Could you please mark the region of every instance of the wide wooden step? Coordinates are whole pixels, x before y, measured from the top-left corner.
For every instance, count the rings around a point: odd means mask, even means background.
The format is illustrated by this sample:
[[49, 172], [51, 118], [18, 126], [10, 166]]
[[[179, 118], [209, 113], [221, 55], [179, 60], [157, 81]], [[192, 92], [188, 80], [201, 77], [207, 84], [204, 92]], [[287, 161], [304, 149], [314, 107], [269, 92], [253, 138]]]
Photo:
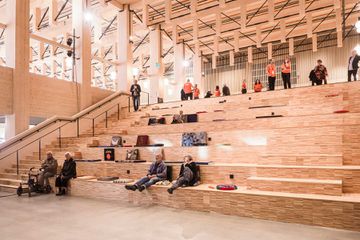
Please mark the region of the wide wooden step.
[[0, 178], [0, 184], [4, 185], [19, 186], [21, 182], [22, 184], [23, 180], [14, 179], [4, 178]]
[[18, 179], [25, 180], [29, 177], [28, 176], [27, 174], [22, 174], [18, 175], [15, 173], [0, 173], [0, 178], [13, 179], [20, 180]]
[[311, 179], [289, 178], [281, 178], [259, 177], [255, 176], [247, 178], [247, 188], [251, 190], [271, 191], [278, 192], [298, 193], [311, 194], [319, 194], [339, 196], [342, 195], [342, 180], [325, 180]]

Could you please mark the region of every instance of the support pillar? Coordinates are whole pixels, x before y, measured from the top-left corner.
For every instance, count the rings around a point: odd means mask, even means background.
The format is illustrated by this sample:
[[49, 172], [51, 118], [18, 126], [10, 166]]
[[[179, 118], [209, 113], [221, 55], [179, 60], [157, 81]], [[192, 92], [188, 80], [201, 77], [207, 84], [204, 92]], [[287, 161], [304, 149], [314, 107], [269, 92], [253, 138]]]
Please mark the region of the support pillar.
[[74, 80], [80, 84], [79, 88], [78, 107], [79, 111], [84, 109], [88, 107], [92, 104], [91, 83], [91, 21], [86, 21], [84, 15], [87, 10], [88, 0], [78, 0], [72, 2], [72, 16], [78, 16], [72, 18], [72, 26], [75, 31], [75, 35], [80, 38], [76, 40], [76, 57], [81, 59], [76, 60], [75, 65], [75, 69]]
[[196, 53], [193, 57], [193, 68], [194, 84], [197, 84], [199, 89], [200, 89], [200, 92], [204, 92], [204, 88], [203, 90], [204, 85], [204, 81], [202, 75], [202, 57]]
[[7, 118], [7, 127], [11, 129], [6, 130], [7, 134], [7, 138], [9, 138], [16, 134], [18, 134], [28, 129], [29, 125], [30, 111], [29, 113], [30, 100], [30, 88], [29, 65], [29, 50], [30, 46], [29, 41], [29, 24], [30, 4], [30, 0], [13, 0], [11, 1], [7, 1], [6, 6], [8, 15], [8, 19], [6, 33], [6, 60], [7, 66], [13, 68], [13, 116]]
[[158, 24], [150, 33], [150, 66], [149, 70], [150, 94], [150, 104], [157, 103], [158, 97], [163, 99], [164, 95], [164, 85], [162, 77], [163, 73], [162, 52], [162, 42], [160, 26]]
[[176, 82], [181, 83], [181, 88], [186, 81], [185, 76], [184, 62], [185, 58], [185, 47], [183, 43], [178, 43], [174, 45], [174, 59], [175, 57], [174, 66], [174, 73]]
[[118, 50], [119, 64], [117, 68], [117, 90], [124, 91], [128, 92], [133, 79], [132, 72], [132, 63], [133, 59], [132, 46], [132, 42], [131, 44], [130, 39], [132, 28], [132, 14], [130, 11], [130, 5], [124, 5], [124, 10], [118, 13], [117, 19], [118, 31], [118, 41], [119, 39]]

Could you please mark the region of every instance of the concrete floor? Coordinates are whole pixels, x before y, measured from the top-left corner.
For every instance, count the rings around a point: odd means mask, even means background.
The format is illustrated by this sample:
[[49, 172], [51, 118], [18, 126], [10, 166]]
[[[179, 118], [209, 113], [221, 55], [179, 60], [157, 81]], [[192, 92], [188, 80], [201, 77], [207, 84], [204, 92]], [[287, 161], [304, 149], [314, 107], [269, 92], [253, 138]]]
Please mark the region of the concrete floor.
[[56, 239], [63, 240], [78, 239], [90, 240], [94, 239], [109, 240], [128, 240], [139, 240], [143, 239], [152, 240], [204, 239], [209, 240], [217, 239], [252, 240], [298, 240], [303, 239], [310, 240], [333, 240], [337, 239], [341, 240], [360, 239], [360, 232], [354, 232], [293, 224], [282, 223], [214, 214], [179, 210], [160, 207], [138, 207], [130, 205], [125, 206], [116, 203], [72, 197], [56, 197], [52, 195], [45, 195], [29, 198], [25, 196], [19, 197], [15, 196], [1, 197], [9, 194], [0, 194], [0, 240], [16, 240], [20, 239], [33, 240], [51, 240]]

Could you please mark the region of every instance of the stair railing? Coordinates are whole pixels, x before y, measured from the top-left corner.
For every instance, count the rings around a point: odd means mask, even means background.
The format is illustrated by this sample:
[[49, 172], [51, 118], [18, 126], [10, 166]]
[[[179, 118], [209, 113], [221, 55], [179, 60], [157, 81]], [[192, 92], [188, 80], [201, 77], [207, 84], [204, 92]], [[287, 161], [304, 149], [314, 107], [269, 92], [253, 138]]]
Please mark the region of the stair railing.
[[[76, 123], [76, 136], [80, 137], [81, 132], [80, 128], [82, 119], [92, 120], [92, 135], [95, 136], [95, 120], [104, 115], [105, 125], [107, 129], [109, 114], [115, 107], [118, 121], [120, 118], [121, 109], [126, 107], [126, 100], [129, 96], [129, 94], [124, 92], [117, 92], [80, 112], [71, 117], [64, 117], [54, 116], [48, 119], [34, 127], [19, 134], [0, 145], [0, 161], [16, 153], [17, 174], [19, 174], [19, 152], [30, 145], [38, 142], [39, 160], [41, 159], [42, 142], [43, 138], [55, 132], [58, 132], [58, 141], [59, 147], [61, 150], [62, 133], [62, 129], [72, 123]], [[91, 115], [101, 112], [94, 117], [88, 117]]]

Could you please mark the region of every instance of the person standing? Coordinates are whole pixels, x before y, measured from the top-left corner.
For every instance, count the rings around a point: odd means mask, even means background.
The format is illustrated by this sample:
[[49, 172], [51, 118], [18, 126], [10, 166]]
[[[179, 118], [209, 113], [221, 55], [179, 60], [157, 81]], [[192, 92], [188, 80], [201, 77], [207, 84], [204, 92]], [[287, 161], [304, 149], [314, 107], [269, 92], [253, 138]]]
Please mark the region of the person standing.
[[357, 74], [359, 67], [358, 65], [360, 60], [360, 56], [357, 54], [356, 50], [354, 50], [352, 51], [352, 55], [349, 59], [348, 66], [348, 82], [351, 82], [351, 76], [353, 76], [354, 81], [357, 81]]
[[276, 67], [272, 59], [271, 60], [270, 58], [269, 63], [266, 68], [266, 72], [268, 77], [269, 90], [271, 91], [275, 90], [276, 73]]
[[223, 95], [224, 96], [230, 96], [230, 91], [229, 87], [225, 84], [224, 84], [222, 89]]
[[317, 79], [320, 84], [321, 85], [324, 81], [324, 84], [327, 84], [327, 80], [328, 74], [326, 67], [322, 64], [322, 60], [320, 59], [318, 60], [317, 61], [317, 65], [314, 70]]
[[246, 80], [243, 80], [242, 87], [242, 92], [241, 90], [242, 94], [246, 94], [247, 93], [247, 89]]
[[282, 65], [281, 64], [282, 78], [284, 85], [284, 89], [291, 88], [291, 63], [289, 58], [287, 56], [284, 61]]
[[193, 86], [190, 81], [190, 79], [187, 79], [187, 81], [184, 85], [183, 89], [185, 94], [185, 98], [187, 98], [184, 100], [189, 100], [189, 97], [191, 101], [193, 97], [192, 89], [193, 91]]
[[133, 100], [133, 105], [135, 113], [137, 111], [138, 111], [140, 103], [140, 98], [141, 88], [139, 84], [138, 85], [137, 80], [134, 80], [134, 82], [131, 86], [130, 90]]
[[199, 99], [200, 91], [198, 87], [197, 88], [197, 84], [195, 84], [194, 87], [193, 93], [194, 99]]

